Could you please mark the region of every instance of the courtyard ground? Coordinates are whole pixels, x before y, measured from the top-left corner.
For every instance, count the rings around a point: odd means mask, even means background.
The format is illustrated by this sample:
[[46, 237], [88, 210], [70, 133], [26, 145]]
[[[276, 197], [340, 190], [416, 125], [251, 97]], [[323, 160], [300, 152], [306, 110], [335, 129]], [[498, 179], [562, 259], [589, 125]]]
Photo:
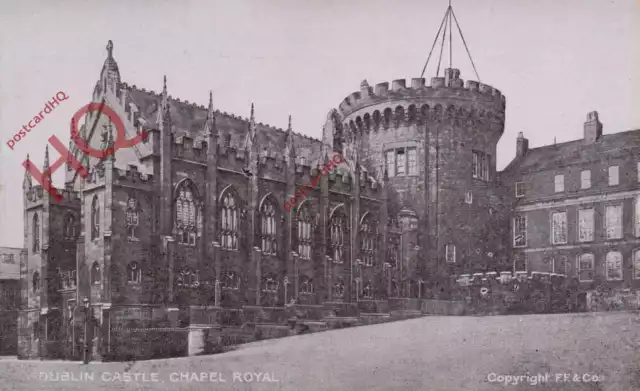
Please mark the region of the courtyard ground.
[[[640, 312], [609, 313], [474, 317], [428, 317], [391, 323], [337, 330], [248, 344], [226, 353], [217, 355], [122, 363], [91, 363], [86, 366], [76, 362], [48, 361], [20, 361], [13, 359], [0, 359], [0, 391], [23, 390], [207, 390], [370, 391], [545, 390], [564, 391], [583, 390], [640, 391]], [[522, 376], [516, 385], [514, 379], [503, 379], [505, 375]], [[536, 383], [537, 375], [546, 381]]]

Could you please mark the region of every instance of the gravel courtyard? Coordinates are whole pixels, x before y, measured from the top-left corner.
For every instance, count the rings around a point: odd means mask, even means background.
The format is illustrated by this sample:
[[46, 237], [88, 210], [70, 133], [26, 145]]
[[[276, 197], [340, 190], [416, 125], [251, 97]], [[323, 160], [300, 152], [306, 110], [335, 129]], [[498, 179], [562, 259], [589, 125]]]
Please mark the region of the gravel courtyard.
[[[640, 390], [640, 312], [476, 317], [428, 317], [392, 323], [331, 331], [249, 344], [224, 354], [128, 363], [92, 363], [86, 366], [76, 362], [48, 361], [20, 361], [10, 358], [0, 359], [0, 391], [21, 390], [266, 390], [314, 391], [318, 390], [375, 391], [540, 390], [598, 390], [625, 391]], [[506, 379], [506, 375], [522, 377]]]

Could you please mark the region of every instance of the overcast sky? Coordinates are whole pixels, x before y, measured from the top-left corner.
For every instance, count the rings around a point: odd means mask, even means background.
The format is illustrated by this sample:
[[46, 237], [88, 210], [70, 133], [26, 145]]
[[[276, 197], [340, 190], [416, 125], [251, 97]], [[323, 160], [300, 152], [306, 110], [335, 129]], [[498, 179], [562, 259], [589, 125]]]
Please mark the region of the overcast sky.
[[[70, 117], [89, 101], [105, 58], [107, 41], [111, 39], [123, 82], [160, 92], [163, 75], [167, 75], [170, 95], [206, 105], [211, 88], [216, 108], [248, 117], [251, 102], [255, 102], [257, 121], [286, 128], [288, 114], [292, 114], [294, 131], [320, 138], [326, 113], [367, 79], [369, 84], [419, 76], [447, 5], [447, 0], [382, 0], [144, 1], [42, 1], [0, 2], [0, 246], [23, 246], [22, 162], [27, 154], [41, 168], [48, 137], [54, 134], [67, 142]], [[588, 111], [599, 111], [605, 134], [640, 128], [640, 1], [566, 0], [453, 0], [453, 5], [482, 81], [501, 90], [507, 97], [506, 129], [498, 147], [498, 168], [504, 167], [515, 155], [516, 132], [523, 131], [533, 147], [582, 138], [582, 126]], [[10, 150], [5, 143], [44, 107], [45, 103], [61, 89], [70, 96]], [[465, 79], [476, 79], [459, 37], [454, 35], [453, 64]], [[436, 66], [433, 61], [424, 76], [435, 76]], [[62, 186], [62, 170], [53, 178], [56, 185]], [[54, 150], [51, 161], [59, 157]]]

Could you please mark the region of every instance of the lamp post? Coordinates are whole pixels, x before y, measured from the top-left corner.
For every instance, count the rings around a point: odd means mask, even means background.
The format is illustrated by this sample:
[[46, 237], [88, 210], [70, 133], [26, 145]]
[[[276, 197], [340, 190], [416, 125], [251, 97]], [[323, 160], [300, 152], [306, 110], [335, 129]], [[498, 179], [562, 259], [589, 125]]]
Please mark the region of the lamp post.
[[90, 303], [89, 299], [85, 296], [83, 300], [84, 308], [84, 335], [83, 364], [88, 364], [89, 360], [89, 355], [88, 332], [88, 327]]

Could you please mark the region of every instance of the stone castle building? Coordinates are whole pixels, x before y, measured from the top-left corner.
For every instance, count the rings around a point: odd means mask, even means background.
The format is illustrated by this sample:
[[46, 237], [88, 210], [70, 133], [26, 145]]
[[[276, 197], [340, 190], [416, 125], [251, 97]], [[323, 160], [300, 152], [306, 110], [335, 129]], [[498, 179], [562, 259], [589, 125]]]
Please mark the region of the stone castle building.
[[[502, 172], [496, 171], [496, 146], [504, 131], [505, 98], [496, 88], [474, 81], [463, 82], [457, 69], [446, 69], [444, 78], [397, 80], [372, 87], [365, 81], [328, 114], [321, 141], [293, 132], [291, 117], [285, 130], [257, 122], [253, 106], [248, 119], [216, 110], [211, 92], [207, 107], [170, 97], [166, 77], [160, 94], [123, 82], [109, 41], [107, 56], [91, 99], [111, 107], [124, 122], [128, 137], [148, 131], [146, 141], [101, 160], [83, 155], [71, 142], [69, 149], [90, 169], [87, 179], [68, 166], [62, 202], [58, 203], [26, 174], [24, 181], [24, 248], [21, 255], [22, 304], [19, 341], [20, 357], [53, 357], [72, 341], [76, 355], [84, 297], [92, 311], [93, 351], [98, 356], [108, 348], [111, 327], [132, 325], [181, 327], [213, 323], [211, 315], [227, 309], [281, 308], [290, 303], [301, 306], [346, 305], [406, 298], [445, 297], [452, 277], [465, 273], [520, 270], [561, 273], [578, 277], [587, 284], [602, 275], [614, 286], [632, 286], [640, 275], [632, 261], [640, 261], [639, 182], [640, 131], [604, 135], [596, 113], [589, 113], [584, 140], [532, 149], [521, 135], [515, 160]], [[114, 145], [114, 124], [98, 112], [90, 112], [79, 134], [98, 150]], [[345, 160], [289, 212], [282, 206], [301, 188], [309, 184], [336, 152]], [[44, 170], [50, 165], [48, 150]]]

